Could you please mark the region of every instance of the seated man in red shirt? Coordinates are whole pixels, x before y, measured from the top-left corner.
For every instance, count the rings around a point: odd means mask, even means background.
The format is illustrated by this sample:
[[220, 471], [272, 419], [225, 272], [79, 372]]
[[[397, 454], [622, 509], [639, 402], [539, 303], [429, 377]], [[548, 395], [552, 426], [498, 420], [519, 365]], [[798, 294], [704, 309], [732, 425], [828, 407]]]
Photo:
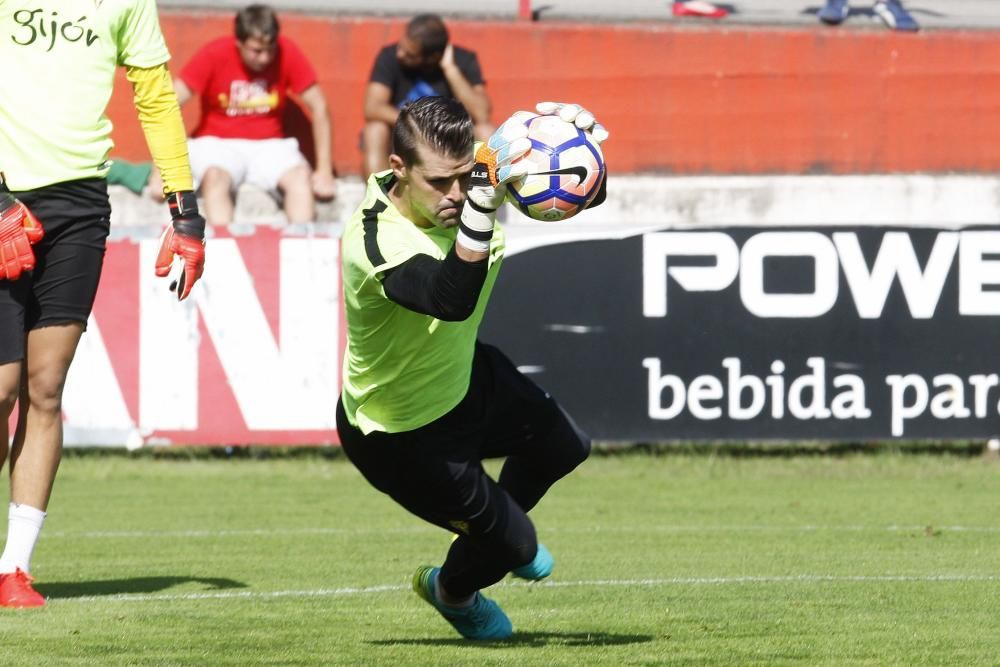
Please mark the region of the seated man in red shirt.
[[[289, 222], [315, 221], [315, 199], [333, 199], [336, 187], [331, 160], [331, 125], [324, 94], [317, 83], [317, 74], [300, 49], [291, 40], [279, 35], [278, 19], [271, 8], [253, 4], [239, 11], [235, 19], [235, 40], [226, 36], [204, 45], [191, 59], [173, 82], [181, 105], [197, 94], [201, 97], [202, 117], [188, 144], [193, 174], [204, 203], [205, 216], [212, 225], [232, 223], [234, 206], [233, 193], [243, 181], [258, 186], [282, 201]], [[316, 159], [315, 172], [311, 170], [295, 138], [285, 137], [281, 120], [289, 91], [298, 95], [310, 112]]]

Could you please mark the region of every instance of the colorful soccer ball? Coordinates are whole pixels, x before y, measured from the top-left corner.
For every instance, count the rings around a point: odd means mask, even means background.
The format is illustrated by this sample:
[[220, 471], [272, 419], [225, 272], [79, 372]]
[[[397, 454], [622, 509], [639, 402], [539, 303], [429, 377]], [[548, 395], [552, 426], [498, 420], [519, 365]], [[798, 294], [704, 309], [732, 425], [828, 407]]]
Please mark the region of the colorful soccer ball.
[[524, 116], [533, 149], [521, 159], [533, 162], [530, 175], [508, 185], [508, 200], [530, 218], [545, 221], [566, 220], [585, 208], [597, 196], [606, 168], [601, 149], [588, 133], [556, 116], [520, 112]]

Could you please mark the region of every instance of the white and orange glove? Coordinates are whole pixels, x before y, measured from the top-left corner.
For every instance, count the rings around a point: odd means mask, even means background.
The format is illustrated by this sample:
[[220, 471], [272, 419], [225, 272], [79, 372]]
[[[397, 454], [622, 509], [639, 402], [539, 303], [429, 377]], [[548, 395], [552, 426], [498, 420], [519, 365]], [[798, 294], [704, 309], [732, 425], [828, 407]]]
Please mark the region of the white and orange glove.
[[531, 150], [531, 143], [527, 136], [528, 131], [521, 116], [524, 112], [518, 112], [506, 121], [476, 150], [474, 166], [467, 195], [467, 201], [462, 211], [458, 242], [472, 250], [487, 252], [493, 233], [496, 211], [504, 201], [507, 193], [506, 184], [527, 174], [528, 165], [517, 161]]
[[206, 220], [199, 214], [195, 194], [191, 190], [169, 193], [166, 200], [170, 209], [172, 224], [165, 229], [161, 237], [161, 243], [155, 266], [156, 276], [164, 277], [168, 275], [174, 262], [175, 256], [180, 258], [182, 264], [179, 278], [170, 284], [170, 290], [175, 291], [179, 300], [186, 298], [194, 285], [203, 273], [205, 261], [205, 236]]
[[18, 280], [24, 272], [31, 271], [35, 266], [35, 256], [31, 246], [39, 242], [44, 236], [42, 225], [26, 206], [14, 197], [0, 175], [0, 280]]

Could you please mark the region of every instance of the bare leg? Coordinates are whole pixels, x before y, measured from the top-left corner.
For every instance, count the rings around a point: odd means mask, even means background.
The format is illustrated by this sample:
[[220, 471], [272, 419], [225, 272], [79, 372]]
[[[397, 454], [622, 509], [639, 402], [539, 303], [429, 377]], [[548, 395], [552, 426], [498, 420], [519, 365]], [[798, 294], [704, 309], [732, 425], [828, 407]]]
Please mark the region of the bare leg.
[[234, 202], [232, 195], [233, 180], [230, 174], [224, 169], [217, 167], [208, 167], [201, 181], [200, 191], [204, 200], [206, 220], [211, 224], [222, 225], [233, 223]]
[[83, 331], [83, 324], [75, 323], [36, 329], [28, 333], [25, 379], [21, 386], [19, 420], [10, 455], [11, 501], [46, 511], [53, 483], [60, 462], [63, 442], [62, 419], [62, 395], [67, 373]]
[[315, 202], [312, 189], [310, 168], [305, 164], [288, 170], [277, 183], [284, 196], [284, 209], [289, 223], [311, 222], [315, 221]]
[[388, 158], [391, 146], [391, 129], [388, 124], [380, 121], [370, 121], [364, 126], [362, 144], [364, 159], [365, 179], [371, 174], [389, 168]]
[[8, 419], [16, 402], [19, 391], [20, 382], [23, 365], [18, 361], [0, 365], [0, 468], [6, 460], [10, 436], [8, 425]]

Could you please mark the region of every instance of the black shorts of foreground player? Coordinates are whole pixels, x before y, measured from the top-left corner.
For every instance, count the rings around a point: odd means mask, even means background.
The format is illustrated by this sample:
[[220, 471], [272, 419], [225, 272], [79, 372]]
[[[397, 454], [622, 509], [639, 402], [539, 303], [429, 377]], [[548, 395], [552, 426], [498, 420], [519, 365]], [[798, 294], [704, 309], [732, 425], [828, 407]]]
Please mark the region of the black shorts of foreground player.
[[[510, 574], [537, 581], [552, 573], [553, 557], [538, 541], [528, 513], [555, 482], [577, 467], [589, 454], [591, 444], [553, 398], [522, 374], [498, 349], [477, 341], [477, 333], [504, 254], [503, 230], [495, 223], [495, 211], [504, 200], [507, 182], [524, 175], [527, 167], [516, 160], [531, 148], [523, 121], [513, 117], [474, 152], [472, 121], [455, 100], [431, 96], [404, 107], [394, 130], [390, 170], [371, 175], [365, 200], [347, 224], [342, 240], [348, 342], [344, 365], [344, 390], [337, 408], [337, 424], [344, 451], [371, 484], [417, 516], [456, 534], [443, 565], [418, 567], [413, 579], [414, 590], [469, 640], [509, 638], [514, 628], [500, 606], [479, 592]], [[608, 134], [579, 106], [542, 103], [539, 112], [557, 113], [603, 140]], [[507, 457], [497, 481], [483, 471], [483, 459]]]

